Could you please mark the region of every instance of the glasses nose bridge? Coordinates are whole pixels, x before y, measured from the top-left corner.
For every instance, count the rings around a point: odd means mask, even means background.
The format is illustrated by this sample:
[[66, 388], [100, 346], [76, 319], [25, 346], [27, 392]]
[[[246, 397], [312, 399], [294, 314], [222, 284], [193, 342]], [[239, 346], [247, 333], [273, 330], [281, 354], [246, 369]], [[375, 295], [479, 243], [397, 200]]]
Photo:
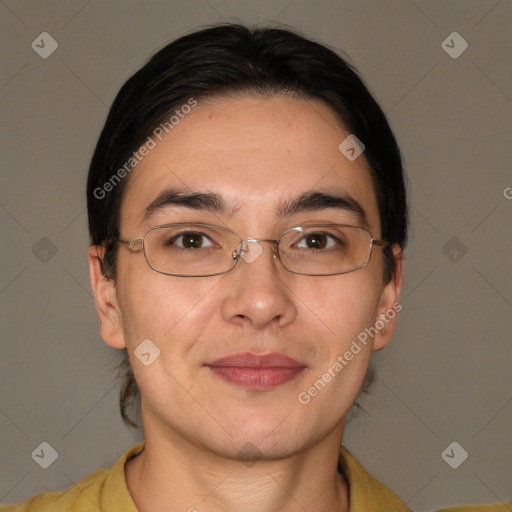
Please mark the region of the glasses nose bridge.
[[249, 237], [241, 241], [240, 243], [232, 254], [233, 258], [237, 259], [245, 252], [247, 251], [246, 246], [250, 243], [264, 242], [276, 244], [278, 248], [279, 246], [280, 239], [262, 239]]

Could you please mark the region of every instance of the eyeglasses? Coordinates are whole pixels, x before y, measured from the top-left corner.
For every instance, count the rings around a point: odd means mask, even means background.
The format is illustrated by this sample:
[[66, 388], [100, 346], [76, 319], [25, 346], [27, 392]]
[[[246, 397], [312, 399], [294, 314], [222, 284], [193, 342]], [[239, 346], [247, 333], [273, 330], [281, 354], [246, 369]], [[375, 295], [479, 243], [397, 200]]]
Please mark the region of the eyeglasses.
[[148, 230], [142, 238], [130, 240], [116, 239], [117, 242], [125, 244], [133, 251], [142, 249], [148, 264], [154, 271], [167, 275], [182, 277], [204, 277], [224, 274], [233, 269], [242, 258], [250, 264], [264, 251], [258, 242], [268, 242], [276, 245], [275, 259], [279, 259], [285, 269], [291, 273], [313, 276], [327, 276], [347, 273], [360, 269], [368, 264], [374, 246], [383, 246], [391, 242], [385, 240], [375, 239], [369, 231], [363, 228], [341, 224], [315, 224], [290, 228], [282, 233], [278, 239], [262, 239], [248, 238], [244, 240], [229, 228], [208, 224], [175, 223], [157, 226]]

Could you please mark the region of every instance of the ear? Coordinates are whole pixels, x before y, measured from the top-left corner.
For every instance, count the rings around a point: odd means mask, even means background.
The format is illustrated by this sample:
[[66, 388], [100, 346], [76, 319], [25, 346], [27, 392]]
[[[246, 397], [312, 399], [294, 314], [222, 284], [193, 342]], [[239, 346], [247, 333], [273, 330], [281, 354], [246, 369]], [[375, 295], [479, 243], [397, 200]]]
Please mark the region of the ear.
[[384, 286], [378, 306], [376, 321], [376, 327], [380, 327], [374, 339], [373, 350], [380, 350], [388, 344], [394, 333], [397, 321], [398, 314], [402, 307], [399, 303], [399, 298], [403, 283], [403, 272], [402, 259], [403, 255], [402, 250], [397, 243], [392, 248], [395, 261], [395, 274], [389, 283]]
[[101, 264], [105, 249], [103, 246], [91, 245], [88, 250], [88, 255], [91, 285], [94, 295], [98, 314], [100, 322], [100, 330], [102, 337], [107, 344], [115, 348], [121, 349], [125, 347], [124, 333], [121, 318], [121, 314], [117, 298], [114, 280], [108, 278], [102, 273]]

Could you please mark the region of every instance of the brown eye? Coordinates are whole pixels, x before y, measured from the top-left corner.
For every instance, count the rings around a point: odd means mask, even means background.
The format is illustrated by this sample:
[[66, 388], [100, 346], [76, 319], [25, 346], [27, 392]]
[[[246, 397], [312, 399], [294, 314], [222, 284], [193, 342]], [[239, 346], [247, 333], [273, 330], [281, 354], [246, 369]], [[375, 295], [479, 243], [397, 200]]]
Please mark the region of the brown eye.
[[313, 233], [315, 234], [310, 234], [305, 237], [306, 244], [308, 248], [320, 249], [324, 248], [327, 244], [327, 238], [324, 234], [320, 233]]
[[189, 233], [191, 234], [182, 235], [182, 245], [186, 248], [197, 248], [201, 247], [203, 242], [202, 239], [202, 235], [194, 233]]
[[166, 246], [176, 246], [177, 248], [188, 249], [199, 249], [205, 247], [212, 247], [213, 245], [210, 241], [208, 237], [204, 233], [194, 232], [184, 232], [180, 234], [175, 236], [168, 240]]
[[323, 249], [332, 249], [343, 244], [339, 238], [331, 233], [325, 232], [311, 232], [306, 234], [297, 242], [296, 247], [300, 249], [322, 250]]

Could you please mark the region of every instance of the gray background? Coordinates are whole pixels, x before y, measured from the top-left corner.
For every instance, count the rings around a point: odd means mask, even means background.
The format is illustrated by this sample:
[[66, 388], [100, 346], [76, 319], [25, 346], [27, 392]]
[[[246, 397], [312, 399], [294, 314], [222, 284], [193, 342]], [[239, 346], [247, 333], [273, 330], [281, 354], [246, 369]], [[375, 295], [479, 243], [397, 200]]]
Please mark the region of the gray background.
[[[344, 441], [370, 472], [397, 492], [416, 511], [426, 511], [442, 505], [500, 501], [512, 498], [512, 391], [510, 379], [512, 311], [511, 232], [512, 195], [511, 146], [511, 0], [417, 1], [194, 0], [186, 1], [5, 1], [0, 2], [2, 75], [0, 81], [0, 101], [3, 113], [1, 190], [0, 195], [1, 254], [0, 299], [3, 337], [0, 364], [0, 503], [18, 502], [37, 492], [62, 489], [101, 467], [110, 467], [127, 448], [142, 438], [124, 427], [118, 412], [118, 387], [112, 370], [120, 355], [102, 342], [88, 280], [85, 198], [86, 169], [109, 106], [121, 85], [151, 54], [170, 40], [203, 25], [225, 20], [264, 24], [274, 21], [295, 27], [309, 36], [344, 51], [360, 71], [389, 118], [401, 146], [409, 173], [412, 211], [411, 241], [405, 257], [406, 279], [397, 334], [391, 344], [376, 357], [378, 380], [363, 403], [366, 411], [349, 423]], [[42, 441], [48, 441], [60, 454], [50, 469], [41, 469], [30, 456]], [[470, 454], [458, 470], [449, 467], [440, 454], [454, 440]], [[50, 33], [60, 47], [44, 60], [30, 46], [42, 31]], [[454, 60], [440, 45], [455, 30], [470, 44], [467, 50]]]

